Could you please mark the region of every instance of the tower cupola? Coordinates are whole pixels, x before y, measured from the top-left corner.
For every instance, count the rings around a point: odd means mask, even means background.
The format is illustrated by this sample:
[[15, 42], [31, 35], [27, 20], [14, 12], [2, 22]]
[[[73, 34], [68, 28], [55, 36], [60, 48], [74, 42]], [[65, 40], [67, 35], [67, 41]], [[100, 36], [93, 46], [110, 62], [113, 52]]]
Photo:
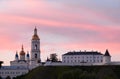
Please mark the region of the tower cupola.
[[108, 49], [107, 49], [104, 55], [103, 59], [103, 63], [108, 64], [111, 62], [111, 57], [109, 53]]
[[105, 56], [110, 56], [108, 49], [107, 49], [104, 55]]
[[18, 52], [16, 50], [15, 59], [17, 62], [19, 59]]
[[40, 40], [39, 36], [37, 35], [37, 31], [36, 26], [34, 30], [34, 35], [32, 36], [32, 40]]
[[30, 59], [29, 52], [28, 51], [26, 57], [28, 62]]
[[24, 49], [22, 44], [22, 50], [20, 52], [20, 60], [25, 60], [25, 54]]
[[20, 55], [25, 55], [24, 49], [22, 44], [22, 49], [20, 53]]

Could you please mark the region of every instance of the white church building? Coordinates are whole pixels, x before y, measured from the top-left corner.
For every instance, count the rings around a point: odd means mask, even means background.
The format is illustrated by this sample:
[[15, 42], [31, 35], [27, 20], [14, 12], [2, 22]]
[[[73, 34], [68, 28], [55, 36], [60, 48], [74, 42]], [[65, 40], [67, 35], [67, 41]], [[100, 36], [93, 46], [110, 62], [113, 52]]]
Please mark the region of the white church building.
[[37, 34], [37, 30], [35, 27], [34, 31], [34, 35], [32, 36], [31, 45], [31, 49], [30, 56], [28, 51], [27, 53], [24, 51], [23, 44], [21, 50], [19, 53], [17, 51], [15, 55], [15, 60], [14, 61], [10, 61], [10, 66], [2, 66], [0, 70], [0, 75], [3, 79], [7, 77], [8, 76], [10, 76], [12, 78], [18, 76], [23, 75], [29, 72], [29, 70], [33, 70], [32, 69], [37, 67], [43, 64], [41, 64], [40, 53], [41, 53], [40, 50], [40, 39], [38, 35]]

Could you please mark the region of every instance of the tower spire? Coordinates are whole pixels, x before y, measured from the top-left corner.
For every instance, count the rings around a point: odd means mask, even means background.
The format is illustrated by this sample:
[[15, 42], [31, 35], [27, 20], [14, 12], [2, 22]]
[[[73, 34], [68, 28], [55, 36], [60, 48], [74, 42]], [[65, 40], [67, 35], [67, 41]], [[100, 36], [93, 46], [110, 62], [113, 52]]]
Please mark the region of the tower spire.
[[22, 45], [22, 52], [24, 50], [23, 43]]
[[37, 29], [35, 25], [34, 34], [35, 35], [37, 35]]

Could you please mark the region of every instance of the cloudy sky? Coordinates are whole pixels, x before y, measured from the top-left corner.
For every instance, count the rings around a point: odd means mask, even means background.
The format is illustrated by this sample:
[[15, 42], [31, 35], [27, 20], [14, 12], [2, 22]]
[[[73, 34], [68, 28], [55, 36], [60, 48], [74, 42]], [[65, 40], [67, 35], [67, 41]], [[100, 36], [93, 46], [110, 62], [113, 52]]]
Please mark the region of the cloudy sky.
[[61, 58], [61, 55], [69, 51], [72, 51], [77, 50], [75, 51], [86, 50], [90, 51], [92, 50], [99, 51], [103, 53], [104, 53], [107, 48], [112, 56], [112, 61], [120, 61], [119, 54], [120, 56], [120, 0], [0, 0], [0, 60], [4, 61], [4, 65], [9, 65], [9, 61], [15, 60], [14, 59], [14, 55], [16, 51], [20, 52], [22, 43], [24, 46], [25, 51], [30, 51], [31, 40], [35, 26], [36, 26], [38, 30], [38, 34], [41, 40], [41, 55], [42, 61], [45, 61], [46, 57], [51, 53], [57, 53], [59, 58]]

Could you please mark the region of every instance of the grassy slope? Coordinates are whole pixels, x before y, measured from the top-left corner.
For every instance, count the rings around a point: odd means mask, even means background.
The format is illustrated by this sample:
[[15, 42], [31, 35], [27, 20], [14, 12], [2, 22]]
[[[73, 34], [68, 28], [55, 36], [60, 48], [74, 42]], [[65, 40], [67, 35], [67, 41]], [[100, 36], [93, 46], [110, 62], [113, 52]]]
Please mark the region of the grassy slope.
[[28, 73], [28, 74], [20, 78], [17, 79], [58, 79], [59, 75], [61, 75], [61, 73], [72, 70], [79, 69], [83, 71], [88, 71], [86, 72], [92, 73], [92, 72], [96, 73], [96, 74], [98, 78], [99, 79], [104, 79], [106, 76], [107, 75], [111, 77], [111, 79], [120, 79], [120, 66], [93, 66], [87, 67], [89, 66], [84, 67], [86, 66], [83, 66], [79, 67], [81, 66], [77, 67], [79, 66], [71, 67], [67, 67], [63, 66], [65, 67], [40, 67], [36, 68]]

